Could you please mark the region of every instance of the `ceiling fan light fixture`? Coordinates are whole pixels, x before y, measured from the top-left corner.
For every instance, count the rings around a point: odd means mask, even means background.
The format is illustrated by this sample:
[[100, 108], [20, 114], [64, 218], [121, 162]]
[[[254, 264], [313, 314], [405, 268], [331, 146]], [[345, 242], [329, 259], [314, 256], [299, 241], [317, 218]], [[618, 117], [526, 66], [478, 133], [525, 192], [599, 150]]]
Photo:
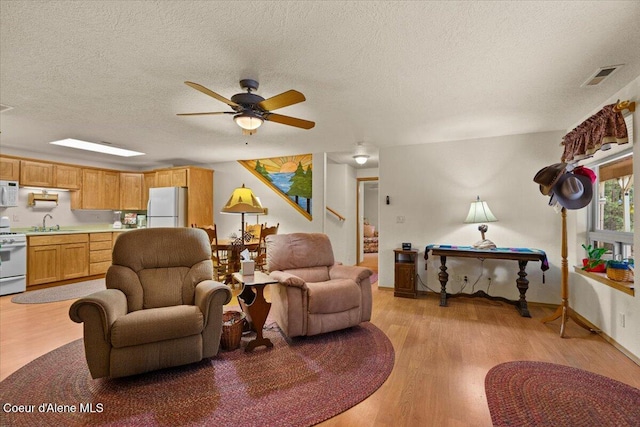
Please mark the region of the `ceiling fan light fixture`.
[[370, 156], [363, 154], [356, 154], [358, 155], [354, 155], [353, 157], [358, 164], [360, 165], [364, 165], [367, 161]]
[[263, 122], [263, 118], [252, 112], [246, 111], [241, 113], [234, 116], [234, 120], [242, 129], [249, 130], [254, 130], [261, 126]]

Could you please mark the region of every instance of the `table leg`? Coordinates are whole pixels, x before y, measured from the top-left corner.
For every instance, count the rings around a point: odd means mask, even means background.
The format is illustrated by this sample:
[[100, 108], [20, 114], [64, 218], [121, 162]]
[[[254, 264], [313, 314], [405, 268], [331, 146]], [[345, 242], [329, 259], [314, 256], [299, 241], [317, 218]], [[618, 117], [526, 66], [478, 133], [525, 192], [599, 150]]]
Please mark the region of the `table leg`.
[[518, 278], [516, 281], [518, 289], [520, 293], [520, 297], [518, 302], [516, 306], [518, 310], [522, 317], [531, 317], [528, 308], [525, 295], [528, 288], [529, 280], [526, 278], [527, 274], [525, 270], [528, 262], [529, 261], [523, 260], [518, 261], [519, 267]]
[[248, 286], [244, 286], [242, 293], [238, 295], [238, 299], [241, 305], [242, 309], [246, 312], [249, 319], [256, 334], [256, 338], [247, 344], [245, 351], [251, 351], [260, 346], [273, 347], [273, 343], [267, 338], [263, 337], [263, 328], [270, 309], [271, 305], [264, 297], [264, 286], [260, 286], [256, 285], [254, 293]]
[[440, 302], [439, 306], [447, 306], [447, 300], [446, 285], [448, 281], [449, 276], [447, 272], [446, 261], [446, 256], [441, 255], [440, 258], [441, 262], [440, 271], [438, 275], [439, 280], [441, 284]]

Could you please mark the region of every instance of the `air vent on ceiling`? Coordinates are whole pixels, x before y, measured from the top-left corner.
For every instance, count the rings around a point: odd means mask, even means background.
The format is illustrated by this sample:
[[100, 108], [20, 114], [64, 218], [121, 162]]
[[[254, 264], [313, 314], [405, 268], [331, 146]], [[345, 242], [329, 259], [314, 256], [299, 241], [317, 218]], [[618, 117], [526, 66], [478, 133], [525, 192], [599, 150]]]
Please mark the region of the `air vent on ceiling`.
[[14, 107], [9, 106], [1, 104], [0, 105], [0, 113], [2, 113], [9, 110], [13, 109]]
[[620, 64], [618, 65], [613, 65], [599, 68], [586, 82], [581, 85], [581, 87], [589, 87], [596, 86], [602, 83], [605, 79], [609, 77], [616, 71], [625, 64]]

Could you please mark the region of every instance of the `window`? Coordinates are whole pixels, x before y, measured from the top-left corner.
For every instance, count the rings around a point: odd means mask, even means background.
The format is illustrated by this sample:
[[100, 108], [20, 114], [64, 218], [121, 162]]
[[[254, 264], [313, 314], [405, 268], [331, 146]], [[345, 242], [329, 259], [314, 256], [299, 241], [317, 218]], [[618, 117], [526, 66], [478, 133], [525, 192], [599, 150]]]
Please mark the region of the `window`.
[[[588, 166], [596, 172], [597, 180], [594, 186], [593, 200], [590, 206], [588, 239], [590, 244], [609, 249], [608, 255], [613, 259], [634, 257], [633, 238], [634, 228], [633, 217], [634, 209], [633, 160], [632, 147], [630, 146], [617, 154], [596, 162]], [[631, 115], [626, 118], [631, 146], [633, 142]]]

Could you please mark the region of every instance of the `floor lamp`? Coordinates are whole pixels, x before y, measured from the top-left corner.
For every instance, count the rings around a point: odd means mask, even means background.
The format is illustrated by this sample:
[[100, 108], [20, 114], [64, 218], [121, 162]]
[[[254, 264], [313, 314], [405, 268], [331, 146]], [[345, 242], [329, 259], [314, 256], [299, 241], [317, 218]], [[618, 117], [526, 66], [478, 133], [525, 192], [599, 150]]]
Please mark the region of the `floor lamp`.
[[562, 300], [561, 304], [553, 314], [541, 320], [542, 323], [553, 321], [561, 317], [560, 337], [565, 338], [565, 329], [568, 319], [571, 318], [575, 323], [591, 332], [595, 333], [599, 331], [593, 329], [580, 320], [574, 312], [569, 306], [568, 301], [569, 296], [568, 281], [568, 262], [567, 258], [568, 254], [566, 217], [566, 208], [561, 208], [562, 224], [562, 240], [561, 255], [562, 259], [561, 264], [561, 296]]

